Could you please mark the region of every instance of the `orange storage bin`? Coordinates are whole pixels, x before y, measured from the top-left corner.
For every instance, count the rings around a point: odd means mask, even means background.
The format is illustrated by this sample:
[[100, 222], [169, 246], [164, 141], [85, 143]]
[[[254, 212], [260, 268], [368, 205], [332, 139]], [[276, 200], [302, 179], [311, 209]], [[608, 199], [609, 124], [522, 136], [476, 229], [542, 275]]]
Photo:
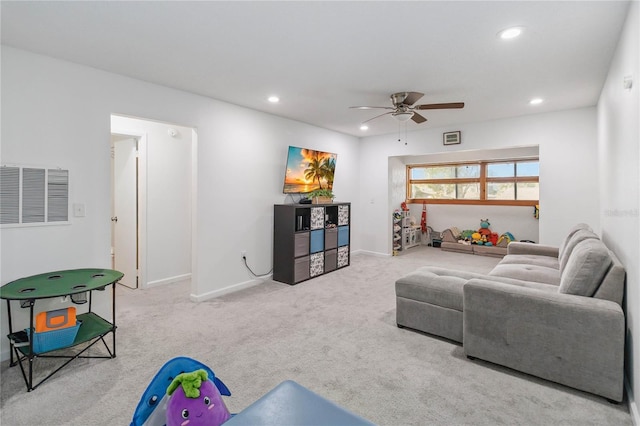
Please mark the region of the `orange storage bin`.
[[67, 328], [76, 326], [76, 308], [74, 307], [65, 308], [56, 310], [41, 312], [36, 315], [35, 331], [39, 333]]

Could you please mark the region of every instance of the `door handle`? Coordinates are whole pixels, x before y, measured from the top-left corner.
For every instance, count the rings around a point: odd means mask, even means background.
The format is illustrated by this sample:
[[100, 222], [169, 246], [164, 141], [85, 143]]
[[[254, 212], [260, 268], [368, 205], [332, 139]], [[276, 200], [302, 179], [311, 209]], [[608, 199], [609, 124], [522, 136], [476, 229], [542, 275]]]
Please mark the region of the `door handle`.
[[111, 221], [113, 222], [117, 222], [118, 220], [117, 216], [113, 216], [115, 217], [111, 217]]

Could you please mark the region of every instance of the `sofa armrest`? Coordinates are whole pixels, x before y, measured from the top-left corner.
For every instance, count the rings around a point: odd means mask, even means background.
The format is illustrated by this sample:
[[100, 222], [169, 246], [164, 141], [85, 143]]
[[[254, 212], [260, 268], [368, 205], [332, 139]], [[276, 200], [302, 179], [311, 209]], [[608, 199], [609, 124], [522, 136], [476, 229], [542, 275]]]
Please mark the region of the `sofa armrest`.
[[621, 307], [614, 302], [535, 289], [490, 281], [485, 279], [471, 279], [463, 286], [463, 343], [465, 354], [508, 367], [617, 401], [622, 401], [625, 331], [625, 319]]
[[558, 258], [559, 254], [559, 248], [547, 245], [536, 244], [520, 242], [513, 241], [508, 244], [507, 249], [507, 254], [519, 254], [532, 255], [547, 256], [551, 257]]

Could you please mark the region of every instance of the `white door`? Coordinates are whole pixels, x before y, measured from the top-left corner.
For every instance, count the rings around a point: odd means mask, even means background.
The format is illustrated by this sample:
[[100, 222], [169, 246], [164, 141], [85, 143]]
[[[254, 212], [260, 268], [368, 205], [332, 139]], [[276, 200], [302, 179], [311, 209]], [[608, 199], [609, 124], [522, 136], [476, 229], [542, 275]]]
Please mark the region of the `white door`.
[[123, 272], [124, 276], [120, 283], [131, 288], [138, 288], [138, 262], [137, 179], [137, 139], [129, 137], [125, 139], [113, 138], [113, 204], [112, 219], [113, 269]]

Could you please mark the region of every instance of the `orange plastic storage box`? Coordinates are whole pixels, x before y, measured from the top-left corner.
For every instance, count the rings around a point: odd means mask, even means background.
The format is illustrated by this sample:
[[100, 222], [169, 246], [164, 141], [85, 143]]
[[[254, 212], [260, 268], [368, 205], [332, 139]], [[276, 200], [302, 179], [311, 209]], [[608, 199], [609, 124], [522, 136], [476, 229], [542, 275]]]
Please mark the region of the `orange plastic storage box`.
[[[76, 320], [76, 307], [70, 307], [49, 311], [41, 312], [36, 315], [35, 328], [33, 336], [33, 351], [36, 353], [42, 353], [58, 349], [72, 345], [75, 339], [81, 323]], [[26, 329], [28, 336], [31, 329]]]
[[70, 307], [66, 308], [49, 311], [41, 312], [36, 315], [35, 331], [39, 333], [62, 329], [75, 326], [76, 324], [76, 307]]

